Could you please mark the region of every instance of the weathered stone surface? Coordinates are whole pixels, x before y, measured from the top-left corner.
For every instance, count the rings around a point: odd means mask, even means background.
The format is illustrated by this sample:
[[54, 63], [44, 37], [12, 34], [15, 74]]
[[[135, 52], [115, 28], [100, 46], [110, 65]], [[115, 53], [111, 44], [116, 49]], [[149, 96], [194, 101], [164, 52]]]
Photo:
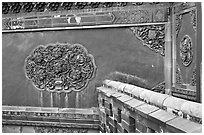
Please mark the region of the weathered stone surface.
[[2, 128], [2, 132], [5, 133], [20, 133], [20, 128], [22, 127], [18, 126], [8, 125], [4, 125]]
[[135, 99], [132, 99], [128, 101], [123, 104], [127, 105], [127, 107], [132, 109], [143, 104], [145, 104], [145, 102]]
[[137, 121], [136, 122], [136, 131], [144, 133], [148, 132], [147, 131], [147, 127], [141, 123]]
[[182, 99], [170, 96], [171, 97], [166, 98], [163, 103], [163, 107], [164, 105], [165, 107], [174, 109], [181, 110], [181, 106], [186, 102], [188, 101], [183, 99]]
[[135, 87], [135, 86], [130, 84], [126, 84], [125, 89], [124, 87], [124, 92], [129, 95], [131, 95], [132, 91]]
[[123, 128], [125, 129], [130, 133], [134, 133], [135, 129], [135, 124], [130, 124], [123, 120], [121, 122]]
[[140, 98], [140, 95], [143, 91], [147, 90], [146, 89], [139, 87], [135, 87], [132, 91], [132, 93], [131, 94], [136, 97], [139, 98]]
[[[197, 117], [201, 116], [202, 118], [201, 111], [199, 108], [200, 104], [188, 101], [167, 95], [150, 91], [146, 89], [127, 84], [121, 83], [120, 87], [121, 89], [117, 92], [108, 97], [105, 98], [108, 103], [112, 100], [112, 105], [113, 117], [110, 117], [110, 104], [106, 106], [106, 115], [108, 116], [105, 121], [107, 128], [106, 132], [117, 132], [121, 133], [132, 132], [154, 133], [155, 132], [161, 133], [174, 132], [201, 132], [202, 130], [199, 124], [183, 118], [177, 116], [173, 114], [168, 112], [168, 110], [172, 110], [176, 114], [181, 112]], [[180, 127], [178, 122], [173, 120], [178, 119], [179, 117], [182, 121]], [[191, 127], [186, 125], [186, 124], [192, 124], [192, 129], [187, 129]], [[167, 111], [161, 110], [163, 109], [167, 109]], [[116, 120], [116, 128], [114, 126]], [[119, 93], [123, 91], [125, 93]], [[129, 96], [128, 93], [132, 93]], [[143, 102], [146, 101], [147, 103]], [[195, 126], [198, 125], [198, 127]]]
[[121, 95], [123, 96], [116, 98], [123, 103], [132, 99], [133, 99], [133, 98], [127, 95]]
[[117, 98], [125, 94], [119, 93], [113, 93], [115, 94], [111, 95], [113, 98]]
[[109, 83], [107, 85], [112, 88], [114, 89], [118, 89], [119, 85], [123, 84], [122, 83], [117, 81], [109, 81]]
[[87, 133], [99, 133], [99, 130], [93, 130], [89, 129]]
[[180, 118], [182, 117], [178, 117], [174, 119], [167, 122], [167, 128], [172, 132], [180, 133], [178, 132], [186, 133], [184, 132], [189, 133], [195, 133], [193, 132], [201, 133], [202, 131], [202, 125], [197, 123], [192, 122], [186, 119]]
[[110, 88], [101, 87], [97, 87], [97, 91], [100, 92], [102, 92], [104, 95], [109, 89]]
[[155, 123], [157, 121], [163, 122], [161, 123], [166, 123], [166, 122], [171, 120], [175, 118], [176, 118], [176, 116], [172, 114], [167, 112], [160, 109], [156, 111], [151, 113], [151, 114], [148, 115], [151, 116], [150, 119], [153, 118], [154, 118]]
[[105, 86], [108, 86], [108, 83], [112, 81], [110, 80], [104, 80], [103, 83]]
[[156, 93], [154, 94], [150, 97], [150, 103], [155, 105], [159, 107], [163, 107], [163, 103], [166, 98], [170, 96], [168, 95], [154, 92]]
[[151, 90], [146, 90], [142, 92], [141, 91], [140, 98], [141, 99], [145, 101], [145, 102], [149, 103], [150, 101], [151, 96], [152, 96], [157, 92], [149, 91]]
[[150, 126], [151, 128], [158, 132], [165, 132], [167, 130], [166, 127], [166, 122], [171, 120], [175, 118], [176, 118], [176, 116], [172, 114], [167, 112], [160, 109], [161, 110], [158, 110], [154, 112], [153, 112], [150, 114], [149, 115], [148, 119], [151, 121]]
[[183, 104], [182, 103], [181, 110], [182, 112], [190, 115], [193, 116], [200, 118], [202, 118], [202, 104], [194, 102], [188, 101], [186, 102]]
[[2, 110], [6, 110], [4, 111], [9, 110], [10, 111], [14, 110], [15, 111], [16, 110], [21, 111], [25, 111], [26, 109], [26, 107], [24, 106], [4, 106], [6, 105], [2, 106]]
[[34, 127], [30, 126], [22, 126], [22, 133], [35, 133], [35, 131]]
[[41, 111], [41, 108], [39, 107], [26, 107], [25, 111], [33, 112], [37, 112]]
[[[61, 128], [62, 127], [82, 128], [91, 128], [96, 129], [99, 124], [99, 112], [97, 108], [80, 109], [74, 108], [64, 108], [58, 109], [60, 108], [55, 108], [29, 107], [25, 107], [27, 111], [22, 111], [22, 112], [16, 109], [15, 111], [10, 107], [11, 111], [7, 108], [7, 110], [3, 110], [4, 114], [8, 114], [13, 118], [11, 119], [7, 119], [7, 117], [3, 117], [3, 122], [2, 120], [3, 125], [21, 125], [22, 127], [27, 126], [19, 132], [33, 132], [33, 130], [26, 127], [41, 126], [51, 126], [49, 127], [57, 126]], [[17, 132], [15, 127], [15, 129], [8, 129], [11, 130], [15, 130], [11, 132]], [[105, 111], [104, 114], [105, 116]], [[23, 118], [25, 117], [26, 119]]]
[[122, 84], [118, 85], [117, 90], [121, 92], [124, 92], [124, 90], [127, 85], [126, 83], [120, 83]]
[[139, 114], [143, 116], [143, 117], [147, 117], [147, 114], [149, 114], [157, 110], [159, 110], [159, 108], [148, 104], [145, 104], [141, 105], [135, 108], [138, 113]]
[[106, 93], [106, 96], [109, 97], [115, 93], [116, 93], [116, 91], [110, 90], [109, 89]]

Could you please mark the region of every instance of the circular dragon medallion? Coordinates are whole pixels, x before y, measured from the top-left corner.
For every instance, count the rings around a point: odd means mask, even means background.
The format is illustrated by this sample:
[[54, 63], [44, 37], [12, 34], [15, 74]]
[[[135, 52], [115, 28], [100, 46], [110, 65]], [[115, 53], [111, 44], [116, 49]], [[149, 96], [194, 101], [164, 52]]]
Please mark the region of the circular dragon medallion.
[[80, 91], [86, 87], [91, 79], [95, 76], [96, 67], [93, 56], [87, 52], [86, 48], [79, 44], [69, 45], [71, 44], [63, 44], [57, 43], [55, 44], [49, 44], [45, 46], [41, 45], [37, 46], [26, 59], [24, 67], [26, 76], [29, 80], [31, 80], [34, 86], [38, 89], [42, 90], [46, 90], [54, 92], [63, 92]]
[[193, 59], [192, 43], [192, 42], [191, 38], [187, 35], [185, 35], [182, 39], [180, 43], [180, 57], [183, 65], [187, 67], [188, 66], [190, 65]]

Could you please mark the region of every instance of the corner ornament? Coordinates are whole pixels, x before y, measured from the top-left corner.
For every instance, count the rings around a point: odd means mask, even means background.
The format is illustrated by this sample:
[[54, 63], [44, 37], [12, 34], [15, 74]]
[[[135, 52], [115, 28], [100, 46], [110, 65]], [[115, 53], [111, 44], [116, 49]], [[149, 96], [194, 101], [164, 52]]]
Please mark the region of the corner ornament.
[[65, 44], [55, 43], [57, 44], [40, 45], [36, 47], [26, 59], [24, 67], [26, 78], [31, 81], [34, 86], [39, 90], [47, 90], [51, 92], [63, 92], [68, 93], [72, 91], [80, 91], [86, 88], [90, 80], [94, 78], [96, 70], [96, 66], [94, 61], [94, 57], [90, 54], [89, 54], [85, 47], [79, 44], [71, 45], [67, 43]]
[[153, 51], [160, 54], [160, 55], [164, 56], [165, 54], [165, 25], [146, 25], [148, 26], [131, 27], [130, 28], [130, 29], [134, 34], [136, 37], [142, 41], [143, 41], [143, 45], [148, 47], [149, 48]]

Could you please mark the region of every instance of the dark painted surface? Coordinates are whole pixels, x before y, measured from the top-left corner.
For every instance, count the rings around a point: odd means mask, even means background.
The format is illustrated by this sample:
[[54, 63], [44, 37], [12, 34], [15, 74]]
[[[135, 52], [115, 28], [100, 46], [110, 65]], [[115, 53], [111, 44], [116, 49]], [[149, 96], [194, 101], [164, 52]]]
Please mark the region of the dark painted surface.
[[[40, 106], [39, 93], [32, 84], [31, 82], [26, 79], [23, 68], [25, 59], [34, 48], [38, 45], [46, 45], [46, 44], [59, 42], [62, 43], [67, 42], [71, 44], [79, 43], [83, 45], [88, 51], [88, 52], [94, 56], [97, 68], [96, 74], [95, 78], [91, 81], [86, 89], [80, 92], [79, 97], [79, 107], [88, 108], [93, 106], [97, 106], [97, 93], [95, 89], [98, 82], [100, 82], [111, 72], [117, 71], [129, 74], [136, 75], [141, 78], [145, 79], [153, 84], [156, 84], [164, 80], [163, 73], [163, 57], [153, 52], [148, 48], [143, 46], [141, 41], [134, 36], [129, 29], [125, 28], [110, 28], [106, 29], [95, 29], [77, 30], [57, 31], [53, 31], [29, 33], [25, 33], [3, 34], [2, 38], [3, 42], [2, 47], [2, 105], [17, 105], [21, 106], [25, 105], [30, 106]], [[69, 93], [69, 107], [75, 107], [75, 98], [76, 92]], [[50, 99], [49, 92], [45, 92], [43, 96], [44, 106], [50, 106]], [[61, 100], [60, 107], [64, 107], [64, 94], [61, 94]], [[56, 100], [54, 97], [54, 106], [57, 106]]]

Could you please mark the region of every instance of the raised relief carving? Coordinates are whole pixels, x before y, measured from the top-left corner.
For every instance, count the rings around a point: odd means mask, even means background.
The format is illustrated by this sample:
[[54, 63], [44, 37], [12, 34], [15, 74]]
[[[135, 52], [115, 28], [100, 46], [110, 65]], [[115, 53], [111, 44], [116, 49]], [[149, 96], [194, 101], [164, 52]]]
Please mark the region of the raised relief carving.
[[64, 128], [50, 127], [35, 127], [35, 132], [38, 133], [87, 133], [88, 131], [88, 129], [80, 129], [68, 128]]
[[130, 26], [130, 30], [134, 33], [136, 37], [143, 41], [143, 44], [149, 48], [153, 51], [157, 53], [160, 53], [163, 57], [165, 54], [165, 25], [149, 25], [147, 26], [131, 27]]
[[[89, 25], [91, 26], [105, 24], [109, 25], [114, 24], [125, 24], [146, 23], [159, 22], [163, 22], [167, 21], [166, 16], [168, 11], [167, 11], [169, 4], [163, 4], [159, 5], [159, 3], [155, 4], [156, 3], [129, 2], [131, 3], [123, 2], [61, 2], [63, 3], [57, 2], [38, 2], [34, 3], [30, 2], [12, 2], [8, 3], [4, 2], [2, 6], [4, 15], [3, 19], [9, 16], [9, 23], [11, 23], [10, 27], [4, 24], [3, 30], [10, 30], [23, 29], [21, 30], [28, 29], [40, 29], [58, 27], [58, 28], [62, 27], [85, 26]], [[17, 13], [20, 13], [19, 16], [16, 16]], [[153, 8], [149, 7], [153, 4]], [[157, 7], [154, 6], [157, 5]]]
[[191, 84], [192, 86], [196, 86], [196, 67], [194, 67], [193, 72], [191, 78]]
[[189, 35], [185, 35], [180, 42], [180, 57], [183, 65], [187, 67], [192, 63], [193, 57], [192, 42], [192, 41]]
[[165, 8], [162, 8], [158, 9], [154, 9], [156, 10], [152, 13], [154, 14], [153, 18], [154, 22], [161, 22], [165, 21], [166, 16], [167, 12]]
[[176, 64], [176, 84], [182, 84], [183, 82], [183, 81], [180, 68], [178, 64]]
[[180, 15], [176, 15], [175, 20], [175, 25], [176, 37], [177, 37], [181, 28], [182, 22], [182, 17], [184, 16]]
[[37, 89], [44, 90], [48, 90], [54, 92], [71, 92], [72, 90], [77, 91], [79, 91], [85, 88], [88, 84], [90, 80], [94, 77], [96, 69], [96, 67], [93, 56], [87, 52], [86, 48], [79, 44], [69, 45], [71, 44], [63, 44], [57, 43], [55, 44], [50, 44], [46, 46], [40, 45], [33, 50], [30, 55], [26, 58], [25, 63], [25, 72], [27, 79], [31, 80], [33, 84]]
[[150, 10], [131, 10], [127, 11], [120, 11], [112, 13], [114, 14], [116, 18], [114, 22], [114, 23], [119, 24], [131, 23], [150, 22], [151, 20], [151, 15]]
[[193, 26], [194, 31], [196, 31], [197, 27], [197, 13], [195, 8], [194, 10], [190, 11], [191, 18], [191, 22]]

